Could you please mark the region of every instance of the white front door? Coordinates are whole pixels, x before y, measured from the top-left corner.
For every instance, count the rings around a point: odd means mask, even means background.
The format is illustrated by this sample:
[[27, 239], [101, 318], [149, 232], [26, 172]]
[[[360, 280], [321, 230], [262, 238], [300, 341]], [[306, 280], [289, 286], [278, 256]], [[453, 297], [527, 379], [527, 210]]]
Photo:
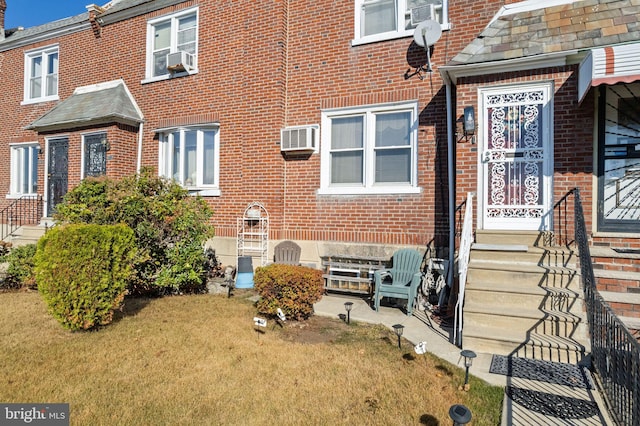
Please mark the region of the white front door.
[[552, 133], [552, 82], [534, 85], [493, 88], [479, 91], [481, 104], [479, 118], [482, 124], [482, 135], [480, 139], [479, 160], [480, 164], [479, 183], [483, 196], [478, 198], [482, 212], [482, 225], [483, 229], [524, 230], [545, 230], [550, 228], [551, 220], [553, 160], [551, 139]]

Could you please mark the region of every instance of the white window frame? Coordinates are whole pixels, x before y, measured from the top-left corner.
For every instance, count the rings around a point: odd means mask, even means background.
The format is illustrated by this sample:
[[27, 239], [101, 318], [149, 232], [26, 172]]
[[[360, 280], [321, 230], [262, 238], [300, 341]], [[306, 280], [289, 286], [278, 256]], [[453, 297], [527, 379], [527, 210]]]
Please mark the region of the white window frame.
[[[204, 196], [221, 196], [219, 185], [220, 167], [220, 131], [219, 126], [189, 126], [168, 129], [163, 129], [159, 134], [159, 148], [158, 165], [159, 175], [168, 178], [173, 178], [176, 173], [182, 173], [182, 170], [173, 170], [173, 162], [172, 153], [175, 142], [174, 133], [180, 133], [180, 155], [178, 163], [184, 166], [185, 142], [185, 133], [189, 131], [197, 131], [196, 148], [196, 182], [193, 182], [189, 185], [182, 185], [191, 192]], [[214, 136], [214, 161], [213, 184], [203, 184], [204, 176], [204, 132], [213, 132]]]
[[[60, 59], [59, 50], [58, 44], [32, 50], [26, 51], [24, 55], [24, 98], [21, 104], [26, 104], [50, 101], [54, 101], [59, 99], [58, 90], [59, 92], [59, 63]], [[31, 77], [33, 66], [33, 60], [40, 57], [41, 59], [41, 74], [38, 76], [41, 80], [41, 95], [34, 98], [31, 94]], [[48, 77], [55, 75], [56, 82], [55, 87], [55, 94], [50, 95], [46, 95], [47, 83]], [[54, 73], [48, 73], [49, 56], [57, 55], [57, 68]]]
[[[406, 194], [420, 193], [422, 189], [418, 186], [417, 177], [417, 165], [418, 105], [416, 101], [398, 103], [362, 106], [358, 107], [323, 110], [321, 114], [321, 184], [317, 194], [326, 195]], [[402, 183], [375, 183], [375, 115], [396, 112], [411, 112], [410, 135], [410, 182]], [[331, 140], [331, 127], [333, 118], [350, 117], [348, 116], [364, 115], [364, 147], [363, 182], [359, 184], [331, 184], [331, 155], [332, 151]]]
[[[355, 0], [354, 38], [351, 42], [352, 46], [394, 39], [412, 36], [415, 28], [405, 29], [405, 19], [410, 18], [407, 14], [407, 0], [396, 0], [396, 11], [403, 11], [396, 14], [396, 24], [397, 30], [365, 36], [361, 36], [361, 29], [363, 5], [376, 2], [376, 0]], [[449, 0], [442, 0], [442, 22], [441, 24], [442, 30], [448, 30], [452, 27], [449, 22]]]
[[[36, 142], [27, 142], [29, 143], [10, 144], [10, 166], [11, 164], [9, 193], [6, 198], [19, 198], [25, 196], [37, 196], [38, 165], [39, 161], [40, 145]], [[35, 180], [36, 189], [35, 192], [22, 192], [21, 190], [26, 179], [28, 188], [33, 188], [33, 170], [24, 170], [24, 154], [29, 155], [28, 164], [31, 168], [34, 157], [36, 161]]]
[[[199, 8], [196, 7], [184, 10], [179, 12], [150, 20], [147, 23], [146, 61], [145, 79], [141, 83], [143, 84], [168, 79], [174, 77], [184, 76], [198, 73], [198, 67], [199, 31]], [[170, 49], [170, 53], [178, 52], [177, 48], [178, 42], [177, 37], [178, 19], [191, 14], [196, 14], [196, 30], [194, 62], [194, 69], [189, 71], [185, 71], [172, 74], [168, 71], [164, 74], [153, 77], [154, 63], [154, 57], [153, 53], [155, 26], [162, 23], [171, 22]]]

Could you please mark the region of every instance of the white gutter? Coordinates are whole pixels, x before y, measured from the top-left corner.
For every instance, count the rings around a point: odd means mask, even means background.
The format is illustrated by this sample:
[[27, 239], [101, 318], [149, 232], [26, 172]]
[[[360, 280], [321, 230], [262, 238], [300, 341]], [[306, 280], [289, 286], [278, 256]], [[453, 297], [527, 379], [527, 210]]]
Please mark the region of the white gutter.
[[144, 123], [140, 122], [139, 126], [138, 135], [138, 149], [137, 156], [136, 173], [139, 174], [141, 170], [142, 154], [143, 139], [144, 127]]
[[458, 78], [465, 77], [492, 74], [500, 74], [541, 68], [565, 66], [567, 63], [567, 57], [577, 54], [579, 50], [569, 50], [567, 51], [557, 52], [497, 61], [489, 62], [464, 64], [462, 65], [448, 65], [438, 67], [441, 75], [446, 83], [452, 83], [455, 85]]

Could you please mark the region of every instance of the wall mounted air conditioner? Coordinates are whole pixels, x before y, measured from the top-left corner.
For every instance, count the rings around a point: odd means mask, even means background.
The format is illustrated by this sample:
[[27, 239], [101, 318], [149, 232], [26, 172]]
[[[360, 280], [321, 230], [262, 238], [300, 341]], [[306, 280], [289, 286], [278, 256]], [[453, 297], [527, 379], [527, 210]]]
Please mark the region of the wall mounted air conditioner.
[[194, 56], [188, 52], [182, 51], [167, 54], [167, 70], [171, 72], [181, 72], [193, 70], [195, 66]]
[[316, 151], [318, 138], [319, 126], [315, 125], [309, 126], [302, 126], [288, 127], [281, 130], [281, 151], [287, 153], [311, 153]]
[[410, 9], [410, 15], [411, 25], [414, 26], [418, 25], [421, 22], [432, 19], [435, 20], [436, 18], [435, 4], [428, 4]]

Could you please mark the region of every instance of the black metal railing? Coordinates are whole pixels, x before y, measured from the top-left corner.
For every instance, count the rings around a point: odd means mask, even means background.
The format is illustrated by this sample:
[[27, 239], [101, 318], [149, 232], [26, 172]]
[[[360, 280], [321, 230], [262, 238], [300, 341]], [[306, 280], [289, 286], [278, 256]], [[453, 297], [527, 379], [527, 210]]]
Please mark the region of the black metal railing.
[[9, 205], [0, 211], [0, 241], [2, 241], [22, 226], [29, 225], [38, 224], [43, 216], [43, 199], [41, 195], [35, 196], [25, 196], [15, 200]]
[[613, 420], [619, 425], [639, 426], [640, 420], [640, 344], [615, 314], [611, 308], [603, 299], [597, 290], [590, 253], [585, 221], [579, 189], [574, 188], [563, 199], [564, 205], [570, 195], [574, 195], [575, 239], [578, 248], [582, 283], [584, 294], [591, 341], [592, 363], [594, 372], [599, 380]]

